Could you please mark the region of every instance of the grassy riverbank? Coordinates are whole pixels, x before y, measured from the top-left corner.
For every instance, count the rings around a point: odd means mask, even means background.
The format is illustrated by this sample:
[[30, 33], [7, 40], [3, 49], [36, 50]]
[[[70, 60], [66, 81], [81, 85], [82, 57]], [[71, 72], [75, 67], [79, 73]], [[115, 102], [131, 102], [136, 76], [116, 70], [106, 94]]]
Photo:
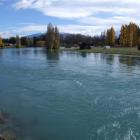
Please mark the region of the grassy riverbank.
[[[136, 48], [115, 48], [105, 49], [101, 47], [97, 47], [90, 49], [80, 50], [77, 48], [61, 48], [60, 51], [75, 51], [82, 52], [93, 53], [97, 53], [112, 54], [116, 54], [129, 55], [133, 55], [140, 56], [140, 51]], [[21, 48], [28, 48], [23, 46], [22, 46]], [[3, 49], [9, 49], [7, 48], [0, 48]], [[17, 48], [15, 47], [10, 47], [13, 48]]]
[[140, 51], [138, 50], [136, 49], [138, 48], [115, 48], [105, 49], [100, 47], [96, 47], [96, 48], [89, 49], [81, 50], [74, 48], [66, 48], [61, 50], [72, 51], [86, 52], [89, 53], [99, 53], [112, 54], [116, 54], [131, 55], [135, 55], [140, 56]]

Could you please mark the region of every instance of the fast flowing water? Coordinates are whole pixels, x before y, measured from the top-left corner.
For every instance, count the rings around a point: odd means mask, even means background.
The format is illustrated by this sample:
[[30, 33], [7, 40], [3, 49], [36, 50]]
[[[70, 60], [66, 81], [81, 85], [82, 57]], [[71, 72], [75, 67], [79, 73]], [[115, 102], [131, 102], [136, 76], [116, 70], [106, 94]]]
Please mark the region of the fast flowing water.
[[28, 48], [26, 49], [6, 49], [0, 50], [0, 109], [4, 110], [8, 115], [9, 121], [5, 124], [0, 126], [0, 131], [14, 131], [19, 139], [26, 140], [140, 140], [140, 58], [132, 56], [125, 56], [101, 54], [73, 52], [64, 51], [62, 52], [47, 52], [40, 48]]

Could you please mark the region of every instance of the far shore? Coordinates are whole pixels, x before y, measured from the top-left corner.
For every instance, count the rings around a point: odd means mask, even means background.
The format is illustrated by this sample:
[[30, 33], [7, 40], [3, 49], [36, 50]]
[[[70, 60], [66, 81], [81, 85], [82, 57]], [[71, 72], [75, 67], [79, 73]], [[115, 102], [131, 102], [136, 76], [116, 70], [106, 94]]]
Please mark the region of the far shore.
[[127, 55], [131, 55], [140, 56], [140, 50], [139, 50], [136, 48], [125, 48], [119, 47], [121, 48], [113, 47], [115, 48], [106, 49], [102, 47], [94, 47], [96, 48], [88, 49], [81, 50], [77, 48], [64, 48], [60, 50], [65, 51], [75, 51], [82, 52], [93, 53], [97, 53], [112, 54], [118, 54]]
[[[114, 54], [129, 55], [140, 56], [140, 50], [139, 50], [135, 47], [136, 48], [121, 47], [114, 47], [109, 49], [101, 47], [95, 47], [91, 49], [86, 49], [80, 50], [79, 48], [75, 48], [73, 47], [71, 48], [60, 48], [60, 51], [71, 51], [75, 52], [74, 51], [78, 52], [93, 53], [99, 53], [110, 54]], [[13, 47], [6, 47], [0, 49], [16, 48], [15, 46]], [[23, 46], [20, 48], [29, 48], [31, 47], [27, 47]], [[36, 48], [40, 48], [42, 47], [38, 47]]]

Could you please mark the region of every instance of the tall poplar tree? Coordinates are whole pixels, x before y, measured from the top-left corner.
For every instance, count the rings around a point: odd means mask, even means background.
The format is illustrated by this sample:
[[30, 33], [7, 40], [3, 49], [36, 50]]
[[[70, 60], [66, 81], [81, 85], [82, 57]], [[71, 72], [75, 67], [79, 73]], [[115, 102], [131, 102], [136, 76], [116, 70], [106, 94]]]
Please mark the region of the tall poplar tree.
[[52, 50], [54, 45], [54, 28], [52, 24], [50, 24], [52, 23], [48, 24], [47, 30], [47, 34], [45, 35], [47, 35], [46, 40], [47, 49], [48, 49]]
[[21, 47], [21, 41], [19, 35], [17, 35], [16, 38], [16, 47], [19, 48]]
[[4, 47], [3, 46], [3, 41], [1, 36], [0, 38], [0, 48]]
[[46, 37], [46, 41], [47, 49], [54, 50], [55, 49], [59, 49], [60, 43], [60, 38], [59, 31], [57, 27], [54, 27], [51, 23], [49, 24], [48, 24]]
[[115, 31], [113, 27], [111, 27], [111, 28], [107, 30], [106, 35], [106, 44], [110, 46], [114, 46], [115, 44]]
[[134, 47], [138, 45], [139, 33], [139, 27], [134, 23], [129, 23], [129, 25], [124, 25], [121, 27], [120, 42], [121, 46], [124, 47]]
[[59, 31], [57, 27], [55, 27], [54, 32], [54, 49], [58, 49], [60, 45], [60, 38]]
[[127, 45], [127, 26], [126, 25], [122, 25], [120, 33], [120, 43], [121, 47], [126, 47]]
[[111, 27], [110, 32], [110, 44], [111, 46], [115, 46], [115, 31], [113, 27]]

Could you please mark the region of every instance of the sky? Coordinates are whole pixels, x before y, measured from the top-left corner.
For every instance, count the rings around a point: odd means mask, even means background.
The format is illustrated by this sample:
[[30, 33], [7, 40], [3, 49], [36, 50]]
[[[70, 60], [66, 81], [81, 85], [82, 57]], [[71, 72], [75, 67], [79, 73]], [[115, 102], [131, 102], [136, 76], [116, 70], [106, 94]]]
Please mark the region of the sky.
[[51, 23], [59, 27], [60, 32], [67, 33], [79, 33], [89, 35], [99, 35], [100, 33], [113, 26], [117, 32], [119, 31], [122, 24], [127, 24], [130, 22], [134, 22], [139, 25], [140, 23], [140, 0], [0, 0], [0, 35], [5, 38], [11, 36], [20, 35], [20, 36], [46, 32], [48, 23]]

